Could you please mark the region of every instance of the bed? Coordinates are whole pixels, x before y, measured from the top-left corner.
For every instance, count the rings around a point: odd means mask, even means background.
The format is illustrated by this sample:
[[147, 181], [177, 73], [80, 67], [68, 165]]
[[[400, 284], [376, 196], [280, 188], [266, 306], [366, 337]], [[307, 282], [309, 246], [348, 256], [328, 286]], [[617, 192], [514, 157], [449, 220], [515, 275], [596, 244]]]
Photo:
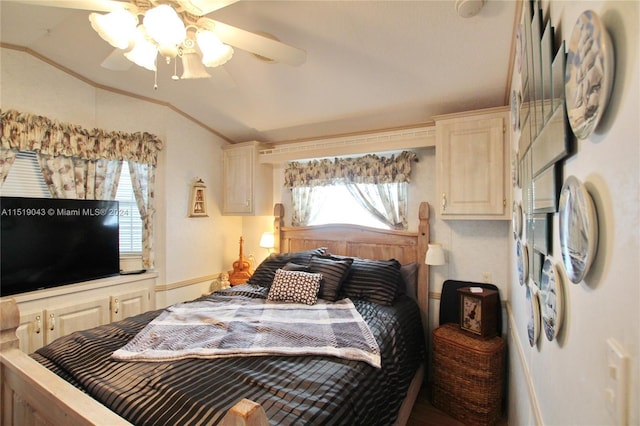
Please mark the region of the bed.
[[[389, 231], [348, 225], [330, 225], [310, 227], [284, 227], [284, 207], [279, 204], [274, 207], [274, 225], [277, 253], [258, 266], [250, 283], [198, 299], [195, 303], [220, 303], [221, 298], [235, 303], [268, 305], [272, 288], [259, 284], [266, 275], [275, 284], [272, 273], [297, 276], [296, 266], [309, 267], [304, 261], [343, 263], [351, 258], [349, 272], [335, 304], [347, 298], [378, 342], [380, 368], [361, 360], [318, 354], [283, 354], [264, 356], [226, 357], [213, 359], [193, 358], [156, 362], [134, 362], [115, 360], [110, 355], [142, 333], [156, 319], [166, 314], [167, 310], [152, 311], [114, 323], [65, 336], [30, 356], [19, 351], [15, 334], [19, 313], [13, 300], [3, 300], [0, 341], [2, 368], [2, 424], [255, 424], [405, 424], [422, 383], [425, 366], [428, 316], [428, 267], [424, 263], [429, 237], [428, 203], [420, 203], [418, 232]], [[391, 258], [397, 260], [400, 291], [396, 288], [393, 300], [388, 303], [388, 291], [370, 293], [355, 276], [355, 271], [376, 272], [370, 265], [388, 267]], [[330, 294], [328, 287], [321, 287], [320, 293]], [[306, 277], [313, 275], [312, 271], [299, 272]], [[316, 307], [325, 303], [320, 300], [310, 306]]]

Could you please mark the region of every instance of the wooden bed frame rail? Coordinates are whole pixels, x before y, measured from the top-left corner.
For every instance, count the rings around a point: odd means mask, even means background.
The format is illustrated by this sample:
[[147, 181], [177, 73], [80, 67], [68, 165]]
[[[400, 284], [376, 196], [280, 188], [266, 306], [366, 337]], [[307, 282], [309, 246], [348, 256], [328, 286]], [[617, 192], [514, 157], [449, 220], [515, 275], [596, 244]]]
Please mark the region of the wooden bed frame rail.
[[[15, 299], [8, 298], [0, 300], [0, 351], [1, 407], [0, 426], [81, 425], [102, 425], [109, 426], [130, 425], [130, 423], [100, 403], [58, 376], [20, 350], [16, 331], [20, 323], [19, 310]], [[284, 228], [284, 207], [277, 203], [274, 208], [274, 233], [276, 237], [276, 251], [281, 252], [305, 250], [325, 246], [332, 254], [377, 259], [397, 258], [402, 264], [416, 262], [418, 266], [417, 300], [420, 306], [426, 341], [428, 336], [428, 315], [429, 273], [424, 261], [429, 240], [429, 205], [424, 201], [419, 208], [419, 228], [417, 232], [379, 230], [351, 225], [334, 225]], [[266, 414], [259, 404], [245, 399], [233, 406], [222, 420], [222, 426], [265, 426], [269, 424]], [[421, 386], [425, 369], [423, 366], [415, 376], [401, 409], [397, 424], [405, 424]]]

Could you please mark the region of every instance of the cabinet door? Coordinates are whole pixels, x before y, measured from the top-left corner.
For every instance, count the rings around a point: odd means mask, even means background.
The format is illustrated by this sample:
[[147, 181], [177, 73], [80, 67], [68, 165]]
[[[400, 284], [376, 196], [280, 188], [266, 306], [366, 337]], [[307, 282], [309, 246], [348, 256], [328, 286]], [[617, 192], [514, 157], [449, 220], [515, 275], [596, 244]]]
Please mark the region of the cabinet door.
[[32, 353], [36, 350], [44, 346], [44, 324], [43, 320], [44, 314], [43, 310], [30, 313], [20, 313], [20, 324], [16, 330], [16, 334], [19, 339], [19, 346], [20, 350], [28, 354]]
[[116, 321], [135, 315], [140, 314], [149, 310], [149, 296], [146, 289], [142, 289], [142, 290], [111, 296], [110, 301], [110, 317], [111, 321]]
[[45, 332], [45, 344], [49, 343], [61, 336], [67, 335], [75, 331], [83, 330], [105, 324], [109, 322], [109, 298], [105, 297], [99, 299], [70, 306], [50, 309], [45, 310], [44, 314]]
[[223, 206], [223, 213], [228, 214], [249, 214], [253, 213], [253, 191], [254, 155], [254, 148], [250, 146], [224, 150], [223, 163], [224, 197]]
[[478, 219], [482, 216], [494, 219], [508, 219], [506, 206], [505, 163], [508, 147], [505, 141], [505, 126], [503, 117], [481, 118], [450, 120], [437, 124], [438, 177], [441, 199], [440, 212], [444, 218], [462, 218], [466, 216]]

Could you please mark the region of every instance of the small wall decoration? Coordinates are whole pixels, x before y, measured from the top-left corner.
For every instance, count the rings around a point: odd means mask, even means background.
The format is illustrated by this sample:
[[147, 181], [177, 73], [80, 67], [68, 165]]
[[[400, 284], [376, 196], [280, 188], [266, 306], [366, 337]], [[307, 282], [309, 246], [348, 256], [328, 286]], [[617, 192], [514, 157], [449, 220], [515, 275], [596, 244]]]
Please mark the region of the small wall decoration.
[[542, 269], [541, 286], [540, 285], [542, 323], [545, 335], [550, 342], [557, 337], [562, 323], [564, 304], [564, 297], [561, 278], [555, 265], [550, 258], [546, 258]]
[[563, 263], [569, 279], [574, 283], [579, 283], [583, 280], [589, 269], [596, 254], [598, 239], [598, 227], [596, 210], [592, 199], [583, 183], [574, 176], [569, 176], [562, 187], [560, 198], [559, 225], [560, 245]]
[[527, 245], [518, 240], [517, 243], [516, 250], [518, 265], [517, 263], [519, 281], [521, 285], [525, 285], [527, 282], [529, 274], [529, 261], [528, 250]]
[[614, 52], [610, 36], [595, 11], [587, 10], [579, 16], [573, 29], [568, 45], [567, 62], [565, 74], [565, 92], [568, 116], [570, 125], [575, 135], [580, 139], [586, 139], [591, 135], [597, 126], [604, 112], [613, 86], [614, 68]]
[[523, 215], [521, 203], [518, 201], [514, 201], [513, 205], [512, 218], [512, 225], [514, 234], [514, 238], [519, 239], [522, 237], [522, 229]]
[[198, 178], [192, 187], [189, 216], [192, 217], [204, 217], [208, 216], [207, 212], [206, 193], [205, 191], [206, 187], [202, 179]]
[[528, 339], [531, 347], [535, 346], [539, 337], [540, 329], [540, 310], [538, 296], [528, 285], [526, 288], [526, 297], [528, 304], [529, 315], [529, 319], [527, 323], [527, 329]]

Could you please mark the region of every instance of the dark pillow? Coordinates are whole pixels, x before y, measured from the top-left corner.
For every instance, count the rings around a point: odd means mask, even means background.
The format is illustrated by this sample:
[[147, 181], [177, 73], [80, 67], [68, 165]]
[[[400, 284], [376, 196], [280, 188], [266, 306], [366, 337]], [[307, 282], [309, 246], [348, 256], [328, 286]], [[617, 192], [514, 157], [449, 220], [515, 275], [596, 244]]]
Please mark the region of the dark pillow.
[[322, 276], [321, 274], [303, 272], [299, 271], [289, 271], [282, 269], [278, 269], [274, 275], [274, 279], [267, 296], [267, 300], [272, 301], [279, 301], [299, 303], [303, 303], [309, 305], [314, 305], [316, 302]]
[[418, 266], [419, 266], [417, 262], [412, 262], [408, 264], [401, 265], [400, 272], [400, 278], [398, 287], [398, 291], [397, 296], [405, 295], [405, 294], [412, 298], [412, 299], [417, 300], [417, 288], [418, 270]]
[[286, 270], [295, 271], [309, 272], [309, 266], [307, 265], [302, 265], [291, 262], [288, 262], [282, 269]]
[[340, 287], [349, 272], [353, 259], [347, 258], [340, 259], [329, 256], [314, 256], [311, 257], [309, 265], [309, 272], [322, 274], [320, 290], [318, 297], [329, 301], [334, 301], [338, 300]]
[[312, 255], [317, 254], [315, 255], [323, 254], [326, 249], [324, 248], [318, 248], [313, 250], [288, 253], [273, 253], [262, 262], [256, 269], [247, 282], [249, 284], [258, 285], [268, 287], [272, 284], [276, 271], [282, 268], [289, 262], [302, 265], [308, 265]]
[[356, 298], [360, 298], [383, 305], [391, 305], [396, 298], [398, 283], [400, 279], [400, 264], [396, 259], [384, 260], [375, 260], [358, 258], [354, 258], [350, 269], [350, 273], [341, 288], [341, 292], [344, 297]]

